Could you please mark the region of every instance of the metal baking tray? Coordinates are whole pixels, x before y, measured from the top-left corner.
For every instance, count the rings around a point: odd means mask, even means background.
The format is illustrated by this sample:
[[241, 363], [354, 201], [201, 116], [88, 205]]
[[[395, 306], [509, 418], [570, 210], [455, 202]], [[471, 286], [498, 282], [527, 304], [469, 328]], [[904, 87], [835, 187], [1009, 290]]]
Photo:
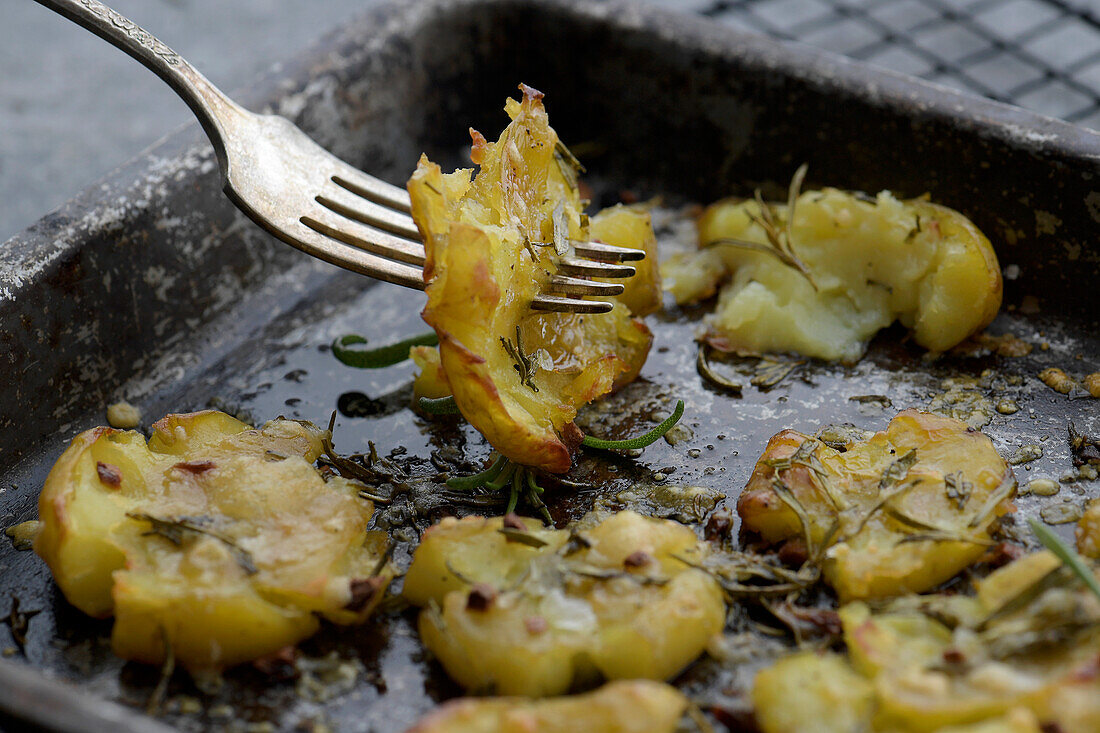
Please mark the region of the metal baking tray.
[[[1100, 370], [1100, 166], [1100, 135], [1063, 123], [802, 47], [716, 27], [707, 21], [618, 0], [433, 0], [380, 6], [345, 24], [310, 51], [237, 95], [245, 104], [286, 114], [334, 153], [396, 184], [404, 182], [421, 150], [447, 165], [462, 165], [469, 125], [493, 135], [506, 123], [501, 104], [521, 80], [545, 92], [552, 123], [570, 144], [583, 143], [597, 203], [615, 202], [626, 188], [637, 197], [663, 196], [668, 205], [749, 193], [758, 184], [777, 194], [800, 162], [810, 163], [810, 184], [923, 195], [965, 212], [990, 236], [1007, 271], [1005, 304], [991, 331], [1015, 334], [1038, 346], [1028, 357], [950, 356], [928, 363], [897, 329], [882, 334], [857, 366], [806, 364], [769, 391], [747, 386], [740, 398], [710, 390], [694, 372], [696, 311], [672, 309], [651, 319], [657, 343], [639, 381], [581, 417], [582, 427], [610, 438], [631, 434], [684, 398], [690, 435], [674, 445], [660, 440], [638, 457], [582, 457], [570, 478], [581, 487], [549, 482], [553, 515], [563, 522], [599, 502], [628, 502], [623, 489], [666, 482], [708, 487], [731, 506], [768, 437], [786, 426], [810, 432], [829, 422], [880, 429], [898, 408], [926, 406], [951, 378], [992, 399], [1015, 398], [1021, 411], [995, 417], [985, 429], [1006, 456], [1021, 444], [1042, 444], [1044, 457], [1017, 469], [1018, 476], [1060, 476], [1071, 465], [1066, 425], [1100, 434], [1100, 403], [1079, 394], [1059, 395], [1037, 381], [1038, 370], [1056, 365], [1078, 375]], [[103, 422], [105, 405], [125, 396], [148, 418], [215, 405], [264, 421], [280, 414], [324, 424], [339, 403], [335, 443], [342, 452], [362, 451], [370, 439], [420, 478], [418, 490], [377, 513], [382, 526], [416, 528], [448, 511], [476, 511], [468, 504], [454, 504], [436, 481], [442, 472], [471, 470], [490, 450], [471, 428], [452, 421], [426, 422], [407, 409], [411, 369], [407, 364], [367, 373], [338, 365], [326, 346], [340, 333], [359, 332], [378, 343], [426, 330], [418, 316], [422, 295], [340, 272], [277, 242], [246, 220], [221, 194], [212, 152], [195, 125], [176, 133], [0, 248], [0, 519], [5, 526], [34, 517], [37, 493], [52, 462], [77, 432]], [[22, 648], [0, 623], [0, 647], [15, 650], [0, 660], [0, 726], [23, 729], [130, 731], [270, 726], [287, 730], [323, 722], [338, 730], [398, 731], [457, 691], [418, 644], [412, 612], [380, 617], [355, 630], [327, 629], [301, 647], [312, 658], [333, 652], [356, 667], [355, 683], [325, 702], [312, 700], [246, 666], [229, 672], [219, 691], [201, 694], [182, 672], [174, 676], [159, 720], [142, 714], [159, 670], [114, 659], [107, 643], [111, 621], [92, 621], [65, 604], [40, 559], [0, 541], [0, 618], [33, 610]], [[736, 709], [743, 675], [704, 659], [678, 680], [706, 707]], [[1075, 481], [1054, 497], [1021, 497], [1017, 517], [1100, 494], [1098, 482]], [[179, 712], [180, 695], [200, 698], [200, 712]], [[890, 402], [850, 400], [866, 394], [885, 395]]]

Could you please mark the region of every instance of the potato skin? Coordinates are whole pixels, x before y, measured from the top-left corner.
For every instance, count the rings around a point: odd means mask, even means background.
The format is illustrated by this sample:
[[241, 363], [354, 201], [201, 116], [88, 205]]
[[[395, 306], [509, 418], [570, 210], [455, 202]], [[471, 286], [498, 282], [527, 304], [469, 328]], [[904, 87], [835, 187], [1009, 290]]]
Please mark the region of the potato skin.
[[369, 579], [381, 556], [383, 537], [365, 530], [373, 505], [359, 498], [357, 486], [338, 477], [326, 483], [312, 465], [321, 450], [321, 432], [312, 425], [279, 419], [256, 430], [224, 413], [210, 411], [168, 416], [154, 424], [148, 444], [140, 433], [98, 428], [79, 434], [50, 471], [38, 502], [42, 529], [35, 541], [35, 551], [45, 560], [69, 603], [96, 617], [116, 616], [111, 643], [118, 656], [148, 663], [162, 663], [169, 645], [180, 663], [191, 670], [218, 669], [268, 654], [311, 635], [318, 626], [317, 613], [337, 623], [361, 623], [378, 602], [393, 572], [386, 566], [374, 580]]
[[513, 731], [537, 731], [541, 733], [571, 733], [576, 730], [591, 733], [674, 733], [689, 703], [681, 693], [669, 685], [647, 680], [620, 681], [608, 683], [593, 692], [544, 700], [534, 700], [527, 698], [465, 698], [448, 702], [419, 721], [406, 733], [509, 733]]
[[673, 521], [648, 519], [625, 510], [582, 532], [586, 546], [568, 546], [569, 531], [538, 528], [534, 520], [524, 520], [527, 533], [545, 544], [539, 547], [509, 540], [501, 531], [503, 518], [445, 519], [425, 533], [405, 580], [404, 595], [411, 603], [424, 607], [419, 619], [420, 637], [452, 677], [468, 690], [527, 696], [556, 695], [598, 679], [668, 679], [696, 658], [725, 622], [725, 604], [715, 579], [673, 557], [700, 557], [707, 550], [690, 529]]
[[[647, 213], [625, 207], [594, 218], [590, 226], [582, 215], [578, 190], [562, 171], [556, 134], [549, 125], [539, 92], [523, 86], [523, 101], [509, 100], [506, 109], [512, 120], [495, 144], [474, 131], [474, 156], [481, 169], [475, 178], [468, 169], [445, 174], [424, 156], [408, 183], [413, 216], [424, 238], [426, 255], [424, 272], [428, 302], [422, 314], [439, 336], [439, 363], [460, 412], [499, 452], [518, 463], [560, 474], [570, 469], [573, 445], [564, 437], [576, 432], [573, 422], [577, 408], [636, 377], [652, 344], [652, 334], [624, 303], [649, 311], [659, 304], [654, 267], [635, 276], [611, 313], [582, 316], [532, 311], [531, 300], [546, 289], [557, 269], [553, 246], [555, 227], [570, 240], [585, 241], [596, 231], [607, 244], [653, 250], [655, 242]], [[523, 380], [503, 342], [509, 341], [541, 364], [529, 380]]]
[[[725, 280], [715, 311], [707, 319], [707, 341], [716, 348], [746, 354], [794, 352], [827, 360], [855, 361], [862, 355], [867, 341], [879, 330], [898, 320], [913, 332], [914, 341], [934, 353], [946, 351], [990, 323], [998, 311], [1003, 293], [1000, 268], [989, 240], [959, 212], [919, 199], [900, 201], [885, 191], [870, 202], [847, 192], [830, 188], [802, 193], [797, 202], [793, 234], [794, 249], [810, 270], [817, 289], [798, 272], [766, 253], [715, 243], [730, 239], [766, 244], [757, 202], [734, 199], [717, 202], [706, 209], [698, 221], [700, 252], [672, 257], [661, 269], [678, 303], [696, 302], [713, 294]], [[771, 206], [782, 223], [788, 214], [786, 205]]]
[[[883, 497], [878, 484], [889, 466], [913, 449], [917, 458], [902, 481], [920, 481], [889, 502], [889, 507], [929, 525], [977, 539], [988, 538], [988, 531], [997, 516], [1008, 511], [1016, 483], [1011, 470], [984, 435], [951, 418], [907, 409], [896, 416], [885, 430], [841, 453], [816, 440], [787, 429], [770, 440], [736, 505], [744, 527], [772, 543], [803, 535], [799, 517], [779, 498], [772, 484], [776, 471], [768, 462], [790, 457], [808, 440], [823, 467], [829, 487], [846, 506], [838, 511], [811, 472], [805, 466], [794, 466], [779, 475], [810, 516], [814, 543], [824, 542], [834, 522], [839, 523], [825, 554], [824, 575], [843, 600], [881, 598], [928, 590], [958, 573], [980, 557], [985, 547], [972, 542], [904, 539], [928, 533], [896, 519], [880, 508], [861, 525], [862, 519]], [[962, 509], [948, 494], [946, 483], [950, 476], [972, 488]], [[1006, 493], [994, 509], [985, 504], [998, 490]], [[968, 526], [980, 511], [991, 509], [975, 527]]]

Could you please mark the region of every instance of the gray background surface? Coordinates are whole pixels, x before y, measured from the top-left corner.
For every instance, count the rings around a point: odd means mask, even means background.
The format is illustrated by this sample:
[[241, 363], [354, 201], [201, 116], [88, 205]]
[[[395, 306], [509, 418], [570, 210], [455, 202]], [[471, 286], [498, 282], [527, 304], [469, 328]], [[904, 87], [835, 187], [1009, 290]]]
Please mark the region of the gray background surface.
[[[703, 15], [730, 26], [808, 43], [885, 67], [1093, 127], [1100, 126], [1100, 0], [650, 0], [664, 7]], [[167, 133], [191, 119], [190, 112], [166, 86], [137, 63], [84, 30], [30, 0], [3, 0], [0, 10], [0, 242], [19, 231]], [[289, 59], [336, 24], [380, 0], [111, 0], [112, 6], [161, 37], [221, 87], [231, 91], [283, 59]]]

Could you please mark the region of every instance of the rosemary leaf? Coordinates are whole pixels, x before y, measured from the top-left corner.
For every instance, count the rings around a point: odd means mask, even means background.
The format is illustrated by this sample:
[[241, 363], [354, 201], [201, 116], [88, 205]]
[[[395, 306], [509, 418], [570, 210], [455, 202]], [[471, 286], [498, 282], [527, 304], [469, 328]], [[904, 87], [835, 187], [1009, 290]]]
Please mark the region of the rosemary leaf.
[[418, 404], [423, 411], [429, 414], [436, 415], [456, 415], [461, 414], [459, 410], [453, 396], [448, 396], [436, 399], [424, 397], [419, 398]]
[[709, 347], [705, 344], [699, 344], [696, 363], [697, 371], [704, 380], [713, 385], [737, 395], [742, 394], [742, 385], [727, 378], [717, 373], [710, 365], [707, 354]]
[[503, 527], [497, 531], [506, 537], [509, 542], [517, 542], [535, 548], [540, 548], [549, 544], [545, 541], [525, 531], [507, 527]]
[[387, 367], [409, 359], [409, 348], [420, 345], [433, 346], [438, 344], [438, 337], [434, 331], [417, 335], [395, 343], [371, 349], [352, 348], [355, 346], [367, 344], [367, 339], [361, 335], [349, 334], [336, 338], [332, 344], [333, 355], [342, 363], [351, 367], [369, 369]]
[[553, 238], [553, 244], [555, 252], [559, 257], [565, 256], [568, 252], [569, 243], [568, 234], [569, 236], [568, 222], [565, 215], [564, 206], [564, 201], [558, 201], [552, 212]]
[[484, 485], [488, 482], [496, 479], [508, 462], [507, 458], [501, 455], [486, 470], [470, 476], [460, 477], [452, 477], [447, 479], [446, 484], [450, 488], [462, 490], [470, 490]]
[[607, 450], [634, 450], [644, 448], [661, 438], [679, 421], [683, 414], [685, 406], [683, 400], [677, 400], [677, 404], [672, 414], [658, 425], [646, 433], [633, 439], [621, 440], [605, 440], [588, 436], [584, 437], [581, 444], [586, 447]]
[[161, 536], [176, 545], [181, 545], [185, 538], [195, 535], [205, 535], [217, 540], [227, 546], [239, 566], [249, 575], [257, 574], [258, 569], [250, 552], [238, 546], [234, 540], [225, 536], [207, 527], [213, 522], [212, 518], [205, 516], [190, 517], [184, 516], [176, 518], [164, 519], [144, 513], [126, 513], [127, 517], [150, 524], [151, 529], [143, 534]]
[[1100, 599], [1100, 584], [1092, 571], [1075, 551], [1067, 545], [1052, 531], [1042, 523], [1032, 518], [1029, 522], [1030, 527], [1043, 545], [1053, 553], [1083, 581], [1085, 585]]

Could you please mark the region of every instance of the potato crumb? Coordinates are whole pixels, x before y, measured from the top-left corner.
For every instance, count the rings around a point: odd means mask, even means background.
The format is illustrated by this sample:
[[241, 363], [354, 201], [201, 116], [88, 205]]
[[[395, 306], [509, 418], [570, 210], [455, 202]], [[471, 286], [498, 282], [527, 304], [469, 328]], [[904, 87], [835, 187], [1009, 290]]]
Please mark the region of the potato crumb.
[[1074, 386], [1074, 381], [1060, 368], [1053, 367], [1041, 371], [1038, 376], [1042, 382], [1052, 389], [1062, 394], [1069, 394], [1072, 390]]
[[139, 426], [141, 419], [141, 413], [139, 409], [133, 405], [125, 401], [119, 401], [107, 407], [107, 419], [110, 426], [119, 429], [133, 429]]
[[1085, 378], [1084, 376], [1083, 383], [1086, 390], [1092, 398], [1100, 398], [1100, 371], [1089, 374]]

